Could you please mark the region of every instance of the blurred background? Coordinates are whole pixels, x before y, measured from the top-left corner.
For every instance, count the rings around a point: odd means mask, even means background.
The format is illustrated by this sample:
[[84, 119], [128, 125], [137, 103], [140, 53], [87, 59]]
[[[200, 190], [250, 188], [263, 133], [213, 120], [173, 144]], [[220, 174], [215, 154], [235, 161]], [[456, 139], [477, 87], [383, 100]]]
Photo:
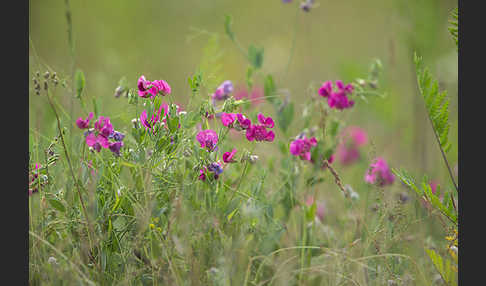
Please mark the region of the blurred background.
[[[229, 13], [233, 18], [233, 29], [244, 50], [251, 44], [264, 47], [263, 71], [273, 75], [278, 88], [287, 88], [296, 107], [296, 115], [290, 133], [297, 135], [302, 124], [299, 119], [309, 84], [320, 85], [323, 81], [341, 79], [347, 83], [357, 77], [367, 78], [370, 63], [376, 58], [381, 60], [384, 68], [379, 90], [387, 94], [386, 98], [370, 98], [368, 103], [361, 101], [351, 110], [342, 112], [341, 117], [349, 125], [357, 125], [364, 129], [373, 143], [376, 155], [385, 157], [392, 167], [403, 167], [417, 174], [427, 173], [440, 182], [451, 186], [428, 120], [426, 115], [422, 98], [418, 93], [413, 60], [413, 51], [423, 56], [425, 62], [440, 83], [440, 89], [447, 89], [450, 100], [450, 140], [453, 146], [448, 156], [453, 168], [457, 162], [457, 49], [447, 29], [451, 10], [457, 7], [457, 0], [360, 0], [334, 1], [316, 0], [314, 7], [307, 13], [299, 8], [300, 0], [285, 4], [280, 0], [255, 0], [233, 1], [224, 0], [144, 1], [79, 1], [45, 0], [30, 2], [30, 27], [29, 36], [30, 78], [36, 70], [45, 71], [45, 64], [70, 83], [73, 68], [80, 68], [86, 76], [86, 93], [98, 98], [102, 113], [111, 117], [113, 121], [129, 127], [128, 120], [121, 115], [127, 107], [127, 101], [113, 96], [119, 81], [124, 75], [131, 87], [135, 86], [139, 76], [143, 74], [148, 80], [164, 79], [171, 85], [174, 101], [184, 105], [191, 94], [187, 80], [200, 65], [209, 37], [204, 31], [218, 34], [218, 43], [222, 53], [218, 61], [225, 79], [233, 81], [236, 86], [244, 85], [248, 63], [235, 45], [224, 33], [224, 16]], [[55, 135], [55, 119], [44, 98], [36, 96], [31, 85], [29, 104], [30, 143], [34, 142], [33, 137]], [[72, 99], [69, 90], [63, 90], [58, 99], [74, 119], [87, 116]], [[71, 14], [74, 49], [72, 55], [68, 38], [67, 9]], [[366, 165], [354, 172], [359, 178], [363, 178]], [[285, 76], [285, 71], [294, 43], [294, 53]], [[263, 104], [261, 108], [271, 114], [274, 110]], [[262, 84], [261, 79], [256, 79], [256, 84]]]

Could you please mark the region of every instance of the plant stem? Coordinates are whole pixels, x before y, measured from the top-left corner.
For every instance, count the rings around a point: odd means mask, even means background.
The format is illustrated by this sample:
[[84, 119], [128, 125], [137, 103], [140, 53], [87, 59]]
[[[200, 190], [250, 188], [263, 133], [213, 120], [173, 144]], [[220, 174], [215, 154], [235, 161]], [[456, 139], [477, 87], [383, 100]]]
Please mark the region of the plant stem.
[[298, 23], [299, 14], [300, 10], [298, 9], [296, 9], [295, 19], [294, 26], [294, 32], [293, 36], [292, 45], [288, 61], [285, 69], [284, 80], [285, 80], [288, 74], [289, 68], [295, 49], [296, 43], [296, 39]]

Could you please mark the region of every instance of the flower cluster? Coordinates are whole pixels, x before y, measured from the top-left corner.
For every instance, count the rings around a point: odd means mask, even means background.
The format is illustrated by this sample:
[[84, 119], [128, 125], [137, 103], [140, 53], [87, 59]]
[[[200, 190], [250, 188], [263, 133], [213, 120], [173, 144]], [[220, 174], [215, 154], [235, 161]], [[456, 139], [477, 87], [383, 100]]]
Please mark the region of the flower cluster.
[[384, 159], [378, 156], [370, 166], [365, 176], [365, 182], [372, 184], [376, 184], [382, 187], [386, 185], [391, 185], [394, 181], [394, 176], [391, 171]]
[[218, 136], [216, 132], [210, 129], [206, 129], [208, 130], [203, 130], [198, 133], [196, 137], [197, 140], [202, 148], [206, 148], [209, 152], [215, 151], [217, 150]]
[[137, 86], [138, 88], [138, 95], [141, 97], [146, 98], [150, 96], [151, 99], [155, 97], [158, 94], [162, 94], [160, 95], [164, 96], [171, 93], [171, 88], [168, 83], [163, 80], [147, 81], [143, 75], [139, 78]]
[[340, 163], [344, 165], [349, 165], [355, 162], [360, 158], [360, 154], [359, 147], [366, 145], [368, 140], [366, 132], [362, 129], [356, 126], [350, 126], [345, 129], [341, 135], [342, 141], [338, 146], [336, 152], [337, 157]]
[[[168, 110], [168, 106], [166, 103], [162, 103], [160, 106], [158, 111], [152, 115], [150, 119], [148, 119], [147, 111], [145, 110], [144, 109], [140, 116], [140, 120], [141, 124], [145, 127], [145, 129], [150, 131], [155, 132], [155, 131], [154, 127], [156, 123], [160, 122], [161, 125], [166, 120], [165, 118], [167, 114]], [[162, 117], [163, 118], [161, 121], [161, 117], [162, 109], [164, 109], [164, 113]]]
[[38, 189], [39, 185], [40, 187], [44, 186], [47, 182], [47, 176], [45, 176], [39, 177], [39, 173], [41, 166], [42, 168], [41, 164], [36, 163], [34, 169], [29, 174], [29, 187], [28, 192], [29, 196], [30, 196], [39, 191]]
[[220, 85], [212, 95], [213, 105], [215, 101], [221, 101], [226, 99], [230, 96], [228, 95], [233, 92], [233, 85], [231, 81], [227, 80]]
[[200, 176], [199, 174], [199, 179], [205, 182], [207, 175], [208, 170], [209, 172], [213, 173], [213, 177], [214, 179], [218, 179], [220, 174], [223, 172], [223, 168], [221, 163], [219, 162], [214, 162], [210, 164], [210, 165], [199, 170]]
[[315, 137], [309, 139], [304, 135], [302, 135], [290, 143], [290, 152], [292, 155], [300, 157], [300, 159], [308, 161], [312, 160], [311, 159], [311, 154], [310, 152], [311, 148], [317, 145], [317, 141]]
[[223, 155], [223, 161], [226, 163], [233, 163], [237, 161], [233, 160], [233, 157], [237, 151], [237, 149], [234, 149], [230, 152], [225, 152]]
[[337, 91], [333, 90], [332, 81], [327, 81], [320, 87], [318, 92], [320, 96], [327, 98], [328, 104], [330, 108], [335, 108], [340, 110], [352, 107], [354, 104], [354, 100], [349, 100], [347, 96], [351, 94], [354, 88], [351, 84], [344, 85], [342, 81], [338, 80], [335, 83], [338, 89]]
[[250, 141], [266, 141], [271, 142], [274, 140], [275, 136], [274, 132], [270, 130], [269, 132], [266, 128], [273, 128], [274, 126], [274, 122], [272, 118], [270, 117], [265, 117], [263, 114], [259, 113], [257, 117], [260, 124], [255, 124], [255, 125], [250, 123], [250, 125], [246, 130], [246, 138]]
[[109, 118], [109, 117], [100, 116], [98, 120], [94, 124], [94, 128], [89, 128], [89, 123], [93, 116], [92, 111], [85, 120], [78, 118], [76, 122], [77, 126], [81, 129], [89, 129], [85, 134], [86, 140], [86, 144], [91, 147], [98, 152], [100, 152], [101, 148], [107, 148], [111, 151], [116, 155], [120, 155], [120, 150], [123, 145], [122, 139], [126, 136], [122, 133], [114, 130]]

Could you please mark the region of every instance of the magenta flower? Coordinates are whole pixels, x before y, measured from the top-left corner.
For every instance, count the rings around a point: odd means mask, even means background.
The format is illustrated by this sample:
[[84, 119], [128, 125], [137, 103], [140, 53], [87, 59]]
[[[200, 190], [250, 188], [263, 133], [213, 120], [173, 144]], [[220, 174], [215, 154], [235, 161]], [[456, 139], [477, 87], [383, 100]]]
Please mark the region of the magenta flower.
[[196, 137], [197, 141], [199, 142], [201, 147], [204, 148], [208, 149], [209, 152], [216, 150], [218, 141], [218, 136], [216, 132], [210, 129], [206, 130], [204, 130], [199, 132]]
[[233, 92], [233, 85], [231, 81], [227, 80], [226, 80], [218, 87], [212, 96], [212, 97], [214, 103], [215, 100], [218, 101], [224, 100], [228, 98], [230, 93]]
[[139, 78], [138, 84], [137, 84], [139, 96], [145, 98], [150, 97], [151, 98], [155, 97], [159, 93], [163, 95], [164, 96], [171, 93], [171, 88], [168, 84], [168, 83], [163, 80], [147, 81], [143, 75]]
[[224, 111], [221, 115], [221, 121], [224, 126], [231, 127], [231, 126], [236, 119], [237, 118], [236, 114], [230, 113], [224, 113]]
[[158, 112], [153, 114], [150, 120], [149, 121], [148, 116], [146, 110], [143, 110], [143, 111], [140, 116], [140, 121], [145, 128], [149, 130], [153, 130], [152, 129], [159, 120], [162, 112], [162, 109], [164, 109], [164, 118], [167, 113], [168, 108], [168, 104], [162, 103], [159, 108]]
[[250, 141], [256, 140], [257, 141], [266, 141], [271, 142], [275, 139], [275, 135], [273, 131], [267, 131], [266, 127], [263, 125], [252, 125], [247, 129], [246, 130], [246, 138]]
[[237, 117], [238, 127], [244, 130], [248, 129], [251, 125], [251, 120], [247, 118], [243, 115], [240, 113], [236, 115]]
[[311, 161], [311, 154], [310, 152], [311, 148], [317, 145], [317, 141], [315, 137], [313, 137], [310, 139], [306, 138], [303, 134], [302, 138], [296, 139], [290, 143], [290, 153], [295, 156], [298, 156], [303, 160]]
[[372, 184], [376, 184], [380, 186], [391, 185], [394, 181], [394, 176], [391, 171], [384, 159], [378, 156], [370, 166], [365, 176], [365, 182]]
[[273, 128], [274, 126], [274, 122], [272, 118], [271, 117], [267, 117], [267, 118], [261, 113], [259, 113], [257, 117], [259, 122], [265, 126], [265, 127], [269, 128]]
[[366, 145], [368, 140], [366, 132], [362, 129], [356, 126], [350, 126], [345, 129], [341, 135], [342, 141], [337, 147], [336, 154], [341, 164], [345, 165], [349, 165], [355, 162], [360, 158], [360, 154], [359, 147]]
[[[109, 118], [109, 117], [100, 116], [98, 120], [94, 124], [94, 129], [90, 129], [85, 132], [85, 136], [86, 144], [91, 147], [98, 152], [100, 152], [102, 148], [109, 148], [115, 155], [119, 155], [120, 148], [123, 146], [122, 140], [126, 136], [122, 133], [114, 130]], [[109, 142], [110, 138], [116, 141], [114, 142]]]
[[199, 170], [200, 175], [199, 175], [198, 179], [199, 177], [199, 180], [205, 181], [206, 177], [205, 172], [206, 168], [204, 166], [204, 168]]
[[223, 155], [223, 161], [226, 163], [232, 163], [236, 162], [233, 158], [234, 155], [237, 151], [237, 149], [234, 149], [230, 152], [225, 152]]
[[331, 81], [327, 81], [320, 87], [318, 92], [320, 96], [327, 98], [329, 107], [334, 108], [340, 110], [352, 107], [354, 104], [354, 100], [349, 100], [347, 96], [353, 92], [353, 86], [350, 84], [344, 85], [339, 79], [335, 82], [338, 89], [337, 92], [333, 90]]
[[84, 121], [81, 117], [76, 120], [76, 125], [81, 129], [85, 129], [89, 127], [89, 121], [93, 118], [93, 114], [94, 113], [90, 112], [87, 118]]

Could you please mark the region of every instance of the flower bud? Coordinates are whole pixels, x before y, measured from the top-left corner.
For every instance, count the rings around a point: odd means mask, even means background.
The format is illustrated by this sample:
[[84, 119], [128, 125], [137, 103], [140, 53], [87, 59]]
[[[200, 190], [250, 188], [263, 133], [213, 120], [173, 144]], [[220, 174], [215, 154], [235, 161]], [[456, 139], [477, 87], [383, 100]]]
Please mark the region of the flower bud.
[[249, 160], [249, 162], [253, 164], [257, 162], [259, 158], [257, 155], [250, 155]]
[[46, 71], [44, 75], [44, 78], [47, 79], [48, 79], [50, 75], [49, 71]]
[[117, 98], [119, 98], [122, 94], [124, 90], [123, 87], [119, 86], [118, 86], [115, 91], [114, 97]]

